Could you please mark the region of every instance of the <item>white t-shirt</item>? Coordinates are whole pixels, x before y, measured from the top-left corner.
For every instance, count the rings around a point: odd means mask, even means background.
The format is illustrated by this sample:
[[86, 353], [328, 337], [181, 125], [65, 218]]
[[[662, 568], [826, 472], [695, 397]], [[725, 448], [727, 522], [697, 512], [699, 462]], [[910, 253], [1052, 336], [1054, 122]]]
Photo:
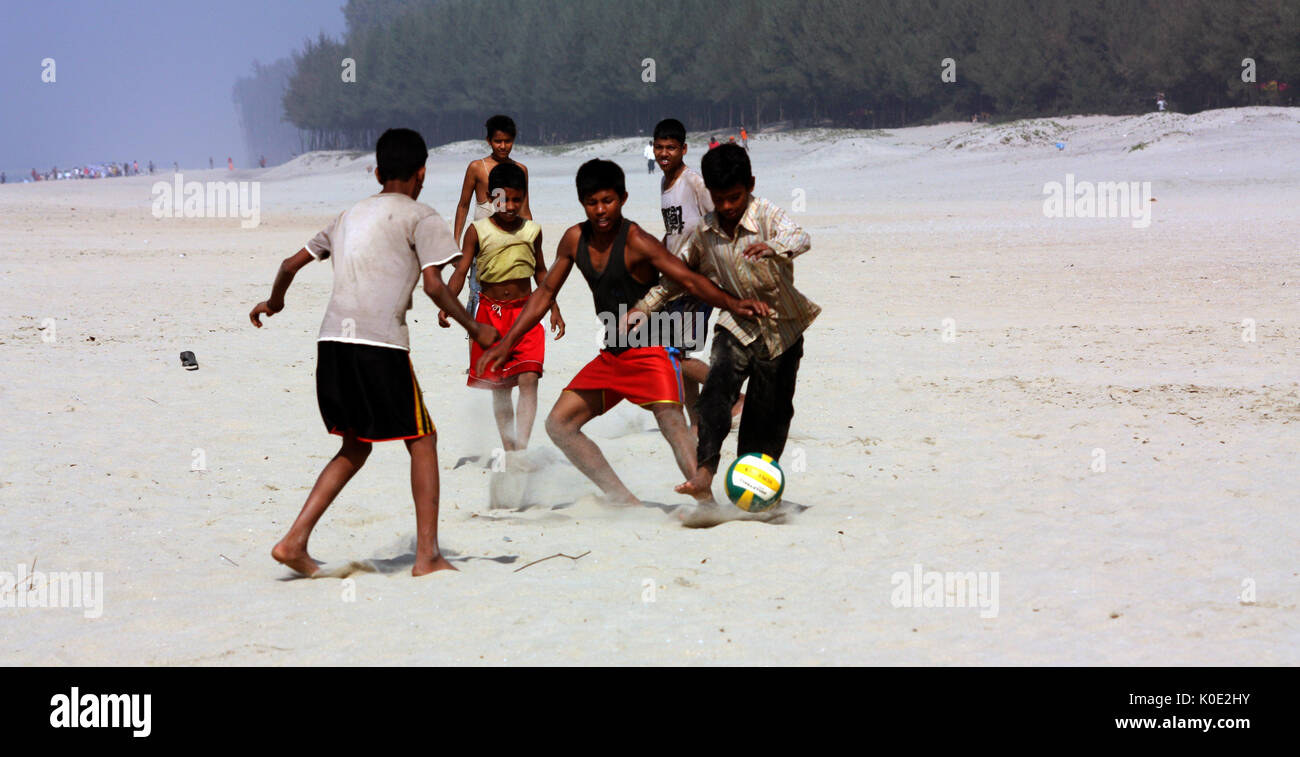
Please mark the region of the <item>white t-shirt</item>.
[[666, 247], [675, 254], [681, 255], [680, 246], [708, 212], [714, 211], [714, 207], [709, 193], [700, 174], [685, 165], [672, 186], [661, 190], [661, 209], [666, 235]]
[[382, 193], [366, 198], [344, 212], [310, 241], [305, 248], [317, 259], [331, 259], [334, 273], [333, 289], [317, 341], [337, 341], [410, 350], [405, 314], [412, 306], [412, 294], [424, 268], [449, 262], [460, 255], [447, 222], [431, 207], [400, 193]]

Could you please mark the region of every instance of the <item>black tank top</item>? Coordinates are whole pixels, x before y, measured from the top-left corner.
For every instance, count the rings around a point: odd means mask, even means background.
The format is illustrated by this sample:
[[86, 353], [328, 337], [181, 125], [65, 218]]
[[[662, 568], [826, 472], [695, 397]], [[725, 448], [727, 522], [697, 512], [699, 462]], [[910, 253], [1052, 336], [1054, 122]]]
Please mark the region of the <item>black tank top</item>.
[[657, 345], [658, 341], [643, 327], [619, 340], [617, 334], [617, 325], [621, 316], [650, 291], [659, 281], [658, 271], [650, 283], [642, 283], [633, 278], [626, 265], [625, 248], [631, 222], [624, 219], [614, 241], [604, 270], [598, 273], [592, 264], [589, 249], [591, 230], [590, 222], [583, 222], [576, 253], [576, 263], [590, 287], [596, 312], [605, 327], [605, 349], [617, 354], [632, 347]]

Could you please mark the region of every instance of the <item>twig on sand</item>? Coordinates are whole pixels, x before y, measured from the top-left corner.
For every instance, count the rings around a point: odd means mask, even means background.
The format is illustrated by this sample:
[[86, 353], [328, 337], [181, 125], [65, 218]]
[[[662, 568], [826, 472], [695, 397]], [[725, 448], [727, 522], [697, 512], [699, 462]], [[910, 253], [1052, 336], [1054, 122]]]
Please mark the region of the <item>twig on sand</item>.
[[575, 561], [580, 559], [591, 553], [591, 549], [575, 557], [561, 553], [557, 553], [550, 556], [528, 563], [512, 572], [518, 572], [538, 563], [557, 557], [564, 557]]
[[16, 596], [18, 591], [22, 588], [24, 590], [30, 590], [32, 581], [34, 580], [34, 570], [37, 558], [33, 557], [32, 565], [28, 577], [23, 581], [29, 585], [27, 587], [20, 587], [17, 581], [5, 591], [5, 595], [12, 591]]
[[238, 564], [223, 554], [219, 554], [219, 558], [220, 557], [236, 567], [239, 567]]

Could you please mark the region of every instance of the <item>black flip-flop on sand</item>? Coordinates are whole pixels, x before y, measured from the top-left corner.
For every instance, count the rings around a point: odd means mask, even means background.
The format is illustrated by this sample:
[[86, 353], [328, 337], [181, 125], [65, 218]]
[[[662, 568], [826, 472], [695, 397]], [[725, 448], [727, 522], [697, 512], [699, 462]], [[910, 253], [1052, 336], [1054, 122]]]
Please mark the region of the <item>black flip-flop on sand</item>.
[[180, 353], [180, 359], [183, 367], [187, 370], [197, 370], [199, 366], [195, 357], [191, 351], [185, 351]]

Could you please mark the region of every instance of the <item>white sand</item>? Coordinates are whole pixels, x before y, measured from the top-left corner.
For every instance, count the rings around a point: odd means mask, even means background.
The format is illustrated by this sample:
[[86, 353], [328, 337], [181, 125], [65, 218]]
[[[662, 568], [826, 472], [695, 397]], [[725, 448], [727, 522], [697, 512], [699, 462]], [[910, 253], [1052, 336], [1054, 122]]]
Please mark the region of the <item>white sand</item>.
[[[245, 313], [268, 294], [275, 268], [342, 208], [375, 190], [367, 156], [317, 155], [234, 179], [263, 181], [261, 226], [245, 231], [236, 219], [153, 219], [149, 177], [0, 187], [2, 454], [0, 572], [37, 560], [37, 570], [104, 572], [104, 615], [92, 620], [74, 608], [0, 609], [0, 640], [8, 664], [1173, 664], [1252, 665], [1300, 663], [1297, 504], [1300, 316], [1296, 210], [1300, 205], [1300, 112], [1254, 107], [1201, 114], [1074, 118], [1001, 126], [955, 124], [880, 132], [769, 135], [751, 141], [759, 192], [789, 209], [801, 189], [814, 249], [796, 263], [798, 286], [825, 310], [808, 335], [787, 462], [787, 500], [812, 507], [781, 525], [738, 523], [687, 531], [657, 509], [613, 513], [582, 498], [596, 491], [553, 450], [541, 423], [565, 382], [595, 353], [595, 322], [586, 285], [575, 274], [560, 298], [571, 333], [549, 345], [534, 450], [551, 458], [533, 499], [576, 506], [515, 512], [488, 509], [489, 472], [455, 461], [497, 445], [486, 395], [463, 387], [468, 348], [461, 332], [437, 329], [432, 304], [418, 296], [411, 320], [414, 361], [440, 434], [443, 546], [461, 572], [409, 577], [414, 520], [403, 446], [382, 444], [317, 529], [311, 551], [335, 569], [355, 561], [377, 569], [339, 579], [293, 580], [269, 556], [337, 442], [323, 431], [313, 392], [314, 338], [332, 280], [327, 264], [306, 268], [268, 329], [253, 330]], [[571, 177], [583, 158], [615, 154], [629, 175], [630, 216], [658, 234], [657, 177], [646, 176], [638, 139], [557, 150], [519, 149], [533, 176], [532, 204], [551, 254], [563, 228], [581, 219]], [[678, 470], [645, 412], [624, 406], [591, 427], [618, 472], [642, 498], [677, 505]], [[1156, 199], [1149, 228], [1135, 229], [1128, 219], [1045, 218], [1042, 185], [1070, 174], [1087, 181], [1150, 181]], [[985, 619], [977, 607], [894, 608], [892, 574], [922, 570], [998, 572], [999, 614]], [[471, 144], [434, 150], [422, 199], [450, 218]], [[180, 351], [194, 350], [202, 369], [182, 371]], [[1242, 341], [1245, 318], [1256, 320], [1257, 341]], [[42, 341], [43, 319], [54, 318], [56, 341]], [[1096, 448], [1105, 450], [1106, 472], [1090, 470]], [[227, 179], [226, 171], [196, 171], [185, 177]], [[955, 341], [942, 341], [943, 319], [953, 319]], [[199, 449], [208, 470], [190, 470]]]

